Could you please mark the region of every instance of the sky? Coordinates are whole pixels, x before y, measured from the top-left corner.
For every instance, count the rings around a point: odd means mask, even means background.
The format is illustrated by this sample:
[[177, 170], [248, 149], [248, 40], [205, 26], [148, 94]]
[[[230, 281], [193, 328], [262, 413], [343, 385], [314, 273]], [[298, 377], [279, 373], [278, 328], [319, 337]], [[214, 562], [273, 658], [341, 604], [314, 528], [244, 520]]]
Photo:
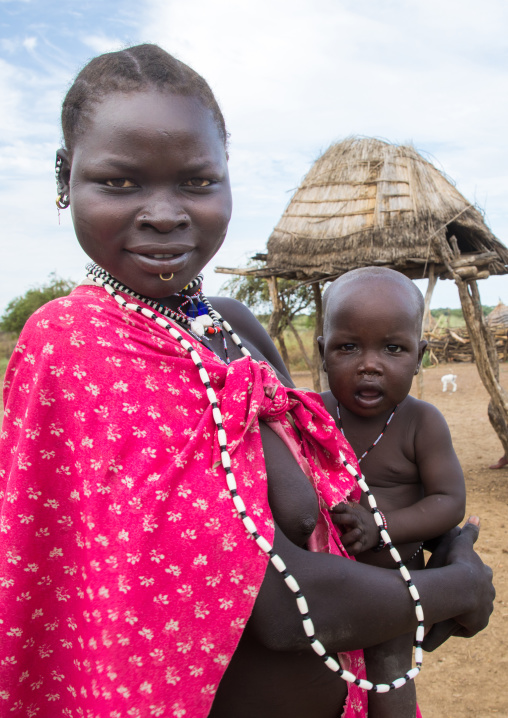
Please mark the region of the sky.
[[[505, 207], [508, 194], [508, 144], [506, 140], [508, 105], [508, 4], [505, 0], [219, 0], [85, 0], [63, 3], [52, 0], [0, 0], [0, 314], [12, 298], [47, 280], [51, 272], [79, 282], [87, 261], [74, 236], [69, 210], [61, 213], [60, 224], [55, 204], [54, 156], [61, 143], [59, 116], [62, 99], [79, 69], [96, 54], [144, 42], [156, 42], [207, 78], [223, 110], [230, 134], [230, 168], [234, 206], [227, 242], [205, 270], [205, 292], [214, 295], [228, 277], [214, 273], [214, 266], [243, 267], [251, 256], [266, 249], [266, 241], [299, 183], [314, 161], [332, 143], [351, 135], [374, 136], [399, 144], [410, 143], [455, 182], [460, 192], [484, 211], [487, 224], [499, 239], [508, 245], [508, 219]], [[508, 277], [493, 277], [479, 283], [483, 304], [508, 303]], [[434, 292], [432, 307], [460, 307], [455, 283], [440, 280]]]

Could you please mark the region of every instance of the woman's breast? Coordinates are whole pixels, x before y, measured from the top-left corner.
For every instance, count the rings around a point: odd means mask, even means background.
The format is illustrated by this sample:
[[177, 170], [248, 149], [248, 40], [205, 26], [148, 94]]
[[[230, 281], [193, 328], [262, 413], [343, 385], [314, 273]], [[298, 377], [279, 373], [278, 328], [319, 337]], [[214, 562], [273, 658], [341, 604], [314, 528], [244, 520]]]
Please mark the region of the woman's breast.
[[260, 428], [268, 480], [268, 495], [270, 507], [275, 521], [287, 537], [297, 545], [303, 547], [316, 527], [319, 511], [317, 496], [307, 477], [286, 445], [266, 424], [260, 423]]

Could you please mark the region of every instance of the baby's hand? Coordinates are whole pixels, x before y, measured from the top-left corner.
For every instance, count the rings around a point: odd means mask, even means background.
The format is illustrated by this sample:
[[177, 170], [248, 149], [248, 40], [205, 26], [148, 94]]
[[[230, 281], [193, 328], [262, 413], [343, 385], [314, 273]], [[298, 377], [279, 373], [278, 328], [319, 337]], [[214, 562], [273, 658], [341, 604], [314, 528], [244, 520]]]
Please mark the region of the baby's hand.
[[331, 517], [334, 524], [339, 527], [342, 533], [341, 539], [344, 547], [350, 555], [356, 555], [374, 547], [379, 543], [379, 530], [374, 520], [373, 514], [359, 504], [343, 502], [333, 506], [330, 510]]

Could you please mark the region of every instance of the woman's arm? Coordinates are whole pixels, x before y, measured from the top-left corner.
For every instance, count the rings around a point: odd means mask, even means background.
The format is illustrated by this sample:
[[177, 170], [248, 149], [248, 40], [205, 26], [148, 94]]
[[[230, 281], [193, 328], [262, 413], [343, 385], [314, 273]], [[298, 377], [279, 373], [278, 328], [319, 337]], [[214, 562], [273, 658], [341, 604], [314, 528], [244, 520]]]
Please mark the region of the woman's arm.
[[[401, 677], [412, 667], [414, 633], [409, 633], [373, 647], [366, 648], [364, 652], [367, 674], [367, 679], [375, 684], [382, 683], [388, 683], [396, 678]], [[397, 690], [392, 690], [386, 693], [380, 693], [373, 691], [368, 691], [368, 718], [416, 718], [416, 696], [415, 683], [413, 679]]]
[[[312, 489], [307, 496], [310, 484], [297, 465], [289, 450], [276, 434], [262, 425], [261, 430], [268, 480], [270, 506], [277, 525], [274, 547], [298, 583], [306, 598], [317, 635], [330, 652], [373, 646], [395, 637], [415, 630], [417, 623], [413, 604], [406, 586], [398, 571], [370, 566], [333, 555], [306, 551], [294, 536], [295, 532], [304, 535], [315, 526], [316, 497]], [[443, 542], [442, 548], [435, 551], [431, 563], [433, 570], [416, 571], [414, 581], [421, 595], [426, 623], [430, 624], [455, 617], [466, 631], [472, 634], [487, 625], [494, 595], [491, 570], [483, 564], [472, 548], [478, 534], [478, 527], [467, 523], [461, 535]], [[269, 563], [250, 623], [250, 628], [262, 644], [273, 650], [312, 650], [305, 635], [294, 597], [275, 568]]]
[[[296, 546], [277, 529], [274, 547], [297, 580], [307, 600], [317, 635], [330, 653], [376, 645], [392, 638], [415, 630], [417, 623], [411, 598], [399, 572], [375, 567], [332, 555], [312, 553]], [[438, 568], [413, 572], [413, 580], [420, 594], [426, 622], [430, 624], [453, 618], [461, 625], [460, 635], [470, 636], [485, 628], [493, 608], [494, 592], [491, 569], [483, 563], [472, 548], [480, 530], [474, 519], [466, 523], [460, 534], [450, 542], [442, 559], [444, 565]], [[272, 650], [312, 650], [305, 635], [294, 598], [275, 569], [269, 565], [253, 611], [250, 627], [259, 641]]]

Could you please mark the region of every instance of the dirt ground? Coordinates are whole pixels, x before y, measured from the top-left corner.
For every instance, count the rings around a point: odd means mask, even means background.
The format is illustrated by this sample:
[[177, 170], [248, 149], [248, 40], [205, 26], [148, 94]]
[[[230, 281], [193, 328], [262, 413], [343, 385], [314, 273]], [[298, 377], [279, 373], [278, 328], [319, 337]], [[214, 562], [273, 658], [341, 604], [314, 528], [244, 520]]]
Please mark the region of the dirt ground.
[[[481, 529], [477, 549], [483, 560], [493, 568], [497, 594], [494, 612], [487, 630], [471, 639], [453, 638], [433, 653], [425, 653], [422, 671], [416, 680], [418, 698], [423, 718], [452, 718], [496, 716], [500, 718], [508, 718], [508, 542], [507, 538], [508, 518], [508, 467], [497, 471], [488, 470], [488, 465], [494, 463], [503, 453], [500, 443], [490, 425], [487, 415], [488, 395], [480, 381], [475, 364], [450, 364], [424, 370], [424, 399], [437, 406], [449, 424], [455, 448], [464, 470], [467, 489], [467, 515], [475, 514], [481, 517]], [[456, 373], [458, 389], [455, 393], [442, 393], [441, 376], [448, 373]], [[501, 384], [508, 389], [508, 364], [501, 367]], [[309, 377], [302, 374], [293, 378], [301, 386], [308, 386]]]
[[[467, 490], [467, 514], [478, 514], [481, 519], [481, 530], [477, 548], [483, 560], [493, 568], [497, 594], [494, 612], [488, 627], [484, 632], [469, 640], [453, 638], [434, 653], [425, 655], [422, 673], [417, 680], [418, 696], [424, 718], [447, 718], [496, 716], [508, 718], [508, 542], [507, 538], [508, 518], [508, 467], [497, 471], [488, 470], [488, 465], [495, 462], [503, 453], [500, 443], [490, 425], [487, 415], [488, 396], [473, 364], [455, 364], [427, 370], [424, 375], [424, 399], [434, 404], [442, 411], [450, 427], [455, 447], [464, 471]], [[457, 393], [442, 393], [440, 377], [449, 371], [457, 375]], [[508, 389], [508, 365], [504, 364], [501, 370], [501, 384]]]

